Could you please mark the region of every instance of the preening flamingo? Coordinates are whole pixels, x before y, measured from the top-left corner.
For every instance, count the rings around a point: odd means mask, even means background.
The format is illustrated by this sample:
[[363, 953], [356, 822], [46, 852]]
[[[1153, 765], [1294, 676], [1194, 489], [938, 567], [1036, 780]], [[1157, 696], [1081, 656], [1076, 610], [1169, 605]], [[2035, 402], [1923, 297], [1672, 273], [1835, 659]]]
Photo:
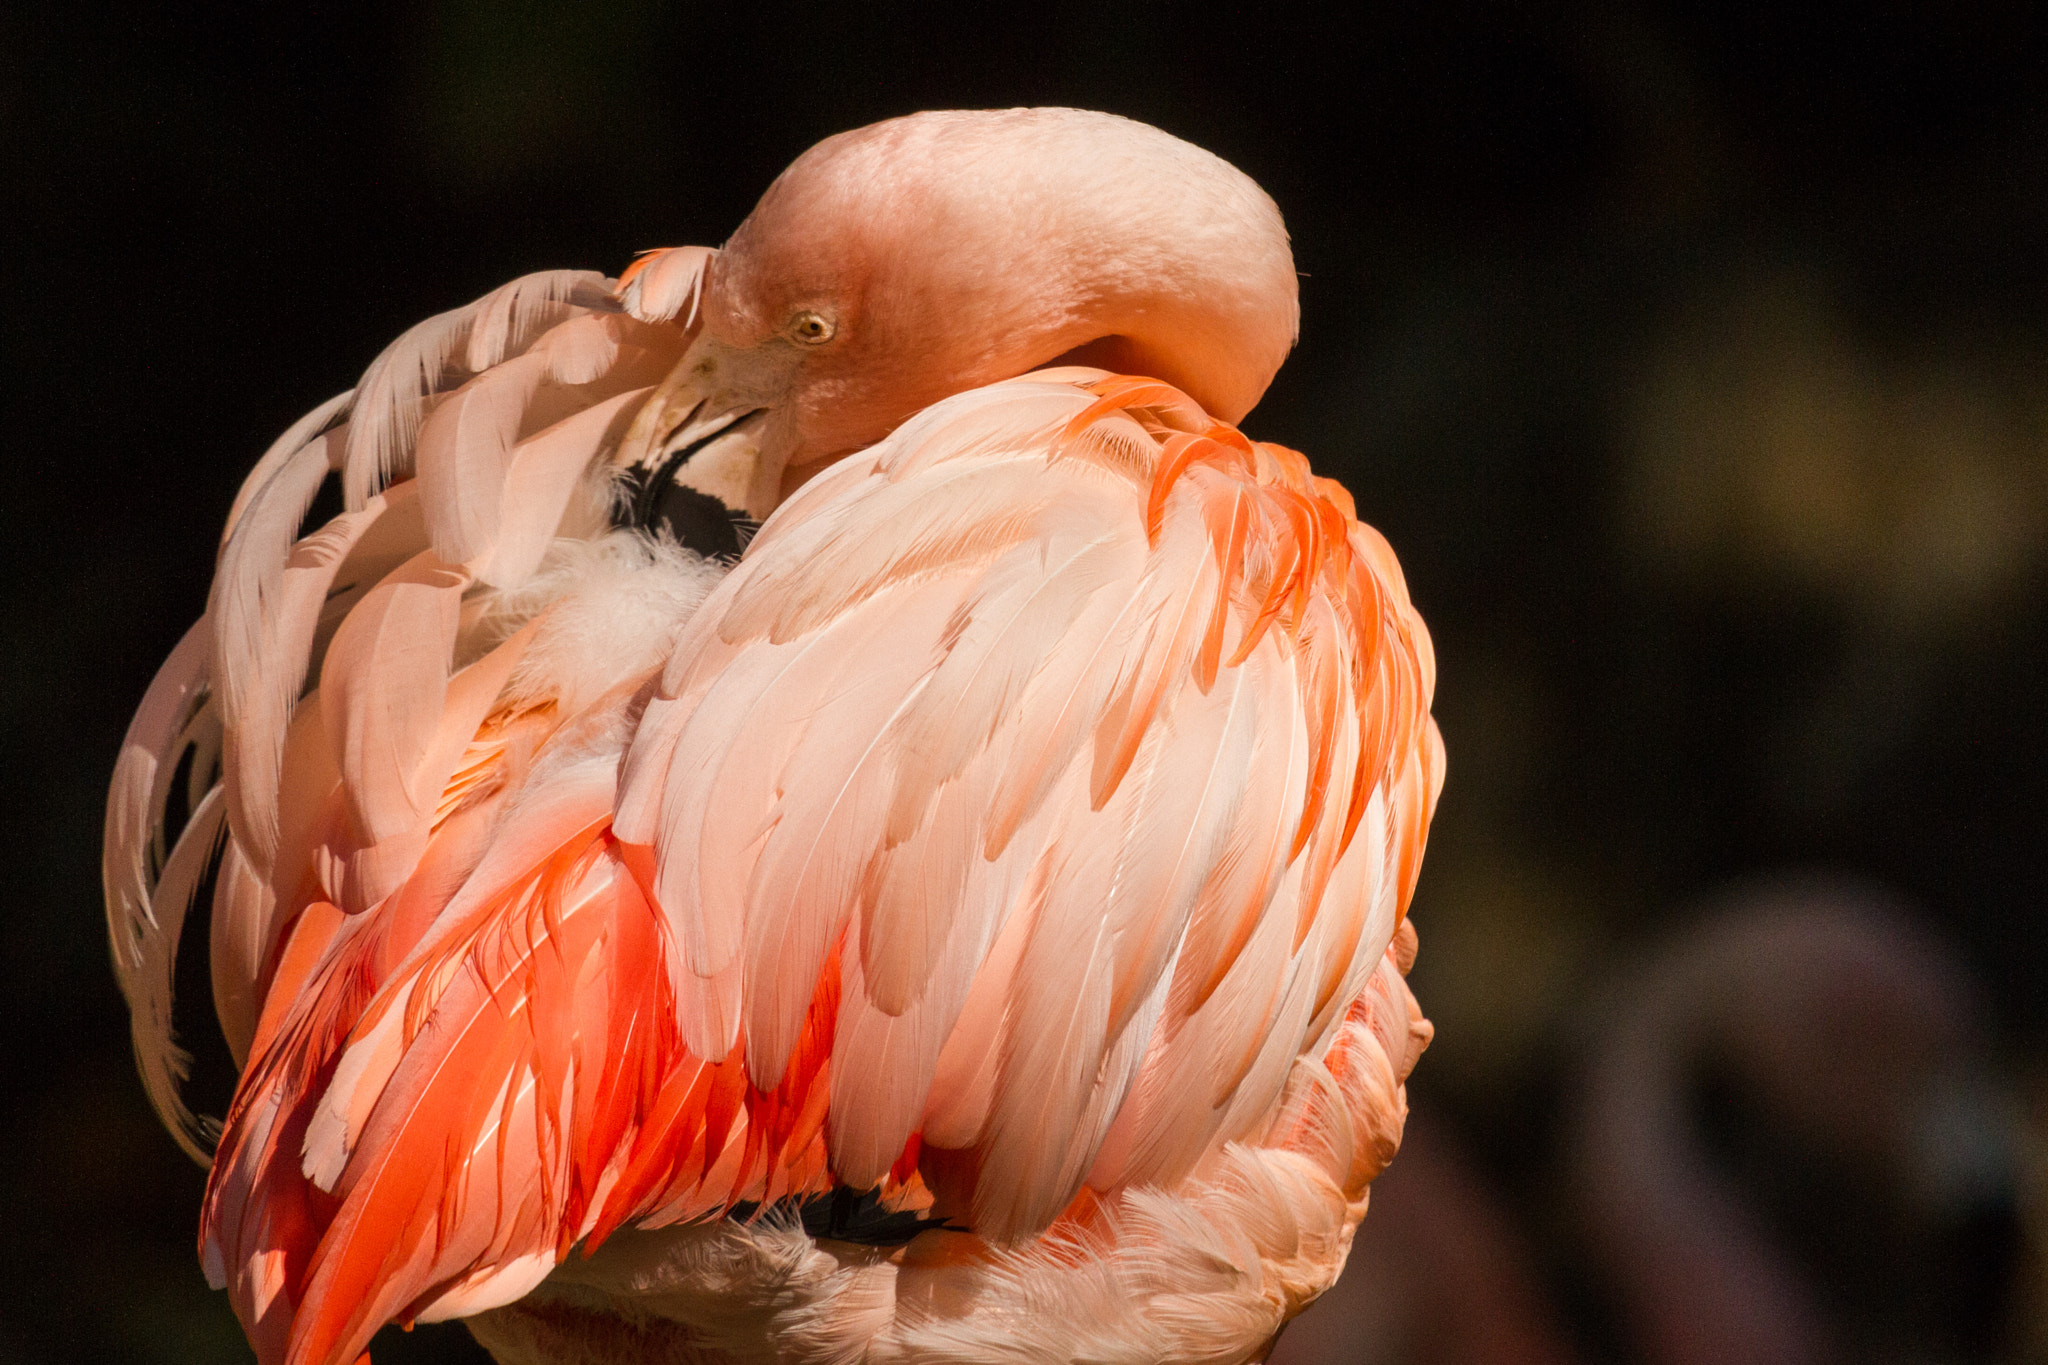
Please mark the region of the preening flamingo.
[[[346, 1365], [385, 1322], [463, 1318], [501, 1361], [1245, 1361], [1332, 1280], [1403, 1123], [1403, 1081], [1429, 1033], [1402, 979], [1415, 942], [1403, 919], [1442, 772], [1429, 643], [1389, 548], [1298, 454], [1238, 434], [1295, 338], [1297, 278], [1277, 208], [1242, 172], [1151, 127], [1100, 113], [922, 113], [831, 138], [795, 161], [723, 248], [650, 252], [615, 282], [588, 271], [532, 275], [414, 328], [261, 458], [230, 513], [207, 610], [162, 667], [120, 753], [107, 816], [106, 877], [115, 955], [152, 1099], [210, 1172], [200, 1243], [265, 1365]], [[214, 1003], [242, 1076], [218, 1131], [183, 1107], [168, 1005], [179, 926], [209, 884]], [[346, 509], [304, 537], [300, 522], [330, 476]]]

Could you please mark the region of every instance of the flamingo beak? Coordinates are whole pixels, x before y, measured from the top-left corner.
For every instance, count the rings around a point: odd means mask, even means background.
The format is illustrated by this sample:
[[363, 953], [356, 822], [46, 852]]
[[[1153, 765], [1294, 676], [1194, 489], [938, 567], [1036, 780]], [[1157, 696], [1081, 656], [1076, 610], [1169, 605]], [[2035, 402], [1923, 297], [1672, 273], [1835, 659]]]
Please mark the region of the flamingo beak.
[[[648, 397], [621, 444], [615, 461], [634, 486], [633, 521], [650, 527], [681, 514], [700, 520], [721, 510], [732, 519], [759, 522], [780, 500], [784, 467], [791, 451], [787, 401], [802, 356], [792, 346], [774, 341], [742, 350], [707, 334], [700, 334], [671, 372]], [[671, 526], [680, 541], [691, 542], [680, 526]]]

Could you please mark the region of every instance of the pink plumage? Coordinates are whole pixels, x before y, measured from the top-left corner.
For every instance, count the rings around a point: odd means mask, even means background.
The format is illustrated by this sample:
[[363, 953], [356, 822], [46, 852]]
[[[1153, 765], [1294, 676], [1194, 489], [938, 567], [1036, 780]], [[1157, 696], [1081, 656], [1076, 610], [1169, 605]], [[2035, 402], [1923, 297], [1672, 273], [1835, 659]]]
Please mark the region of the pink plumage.
[[[201, 1247], [266, 1365], [351, 1362], [384, 1322], [463, 1317], [501, 1360], [1244, 1361], [1333, 1280], [1402, 1123], [1402, 1081], [1429, 1034], [1401, 978], [1414, 942], [1403, 918], [1442, 773], [1429, 642], [1386, 545], [1300, 456], [1237, 433], [1295, 336], [1295, 276], [1277, 210], [1226, 163], [1139, 123], [1074, 110], [915, 115], [829, 140], [791, 166], [725, 248], [652, 252], [616, 283], [576, 271], [531, 277], [416, 328], [260, 461], [232, 514], [208, 611], [150, 690], [117, 769], [106, 828], [109, 914], [150, 1094], [197, 1153], [212, 1136], [179, 1102], [168, 990], [179, 926], [218, 841], [212, 929], [218, 1014], [243, 1074], [213, 1157]], [[195, 816], [165, 849], [166, 783], [193, 748]], [[340, 479], [350, 510], [296, 544], [297, 527], [323, 478]]]

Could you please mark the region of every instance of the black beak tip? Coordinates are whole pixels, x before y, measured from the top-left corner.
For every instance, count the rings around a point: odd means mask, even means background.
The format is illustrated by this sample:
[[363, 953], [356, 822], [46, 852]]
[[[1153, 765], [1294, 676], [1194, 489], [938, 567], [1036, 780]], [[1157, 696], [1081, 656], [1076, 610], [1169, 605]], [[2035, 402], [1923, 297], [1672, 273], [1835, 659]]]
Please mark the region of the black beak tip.
[[631, 526], [659, 536], [665, 536], [707, 558], [738, 557], [753, 525], [742, 510], [730, 509], [716, 497], [673, 481], [666, 470], [650, 475], [635, 470], [630, 476], [631, 496], [613, 517], [616, 525]]

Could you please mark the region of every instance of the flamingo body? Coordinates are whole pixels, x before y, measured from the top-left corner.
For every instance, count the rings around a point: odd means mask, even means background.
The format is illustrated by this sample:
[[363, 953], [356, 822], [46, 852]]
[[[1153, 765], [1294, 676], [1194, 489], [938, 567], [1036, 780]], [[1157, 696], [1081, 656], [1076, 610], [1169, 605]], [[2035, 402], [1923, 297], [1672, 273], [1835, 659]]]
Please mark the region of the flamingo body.
[[[1401, 979], [1414, 940], [1402, 921], [1442, 771], [1429, 644], [1388, 547], [1296, 453], [1249, 441], [1195, 400], [1248, 408], [1292, 336], [1292, 276], [1239, 268], [1271, 256], [1278, 215], [1236, 171], [1143, 125], [1065, 110], [921, 116], [832, 140], [794, 166], [725, 250], [656, 252], [618, 283], [575, 272], [529, 278], [417, 329], [264, 456], [231, 514], [209, 607], [146, 697], [118, 766], [108, 814], [109, 912], [151, 1096], [197, 1150], [214, 1136], [178, 1103], [166, 965], [212, 849], [216, 1009], [243, 1073], [212, 1158], [201, 1251], [267, 1365], [350, 1362], [384, 1322], [464, 1317], [502, 1360], [1245, 1360], [1336, 1276], [1373, 1177], [1399, 1143], [1402, 1081], [1429, 1033]], [[1056, 257], [1061, 157], [1101, 142], [1120, 185], [1144, 170], [1160, 204], [1250, 215], [1203, 229], [1250, 242], [1216, 269], [1213, 307], [1189, 293], [1214, 245], [1101, 251], [1105, 280], [1056, 280], [1050, 317], [1019, 326], [939, 248], [925, 270], [886, 219], [905, 204], [967, 223], [952, 242], [1011, 250], [1020, 195], [1041, 205], [1031, 252]], [[674, 539], [704, 509], [772, 514], [732, 567]], [[198, 801], [174, 843], [163, 829], [168, 786], [186, 749]], [[1047, 360], [1149, 355], [1188, 387]], [[331, 472], [351, 509], [299, 539], [305, 506]]]

